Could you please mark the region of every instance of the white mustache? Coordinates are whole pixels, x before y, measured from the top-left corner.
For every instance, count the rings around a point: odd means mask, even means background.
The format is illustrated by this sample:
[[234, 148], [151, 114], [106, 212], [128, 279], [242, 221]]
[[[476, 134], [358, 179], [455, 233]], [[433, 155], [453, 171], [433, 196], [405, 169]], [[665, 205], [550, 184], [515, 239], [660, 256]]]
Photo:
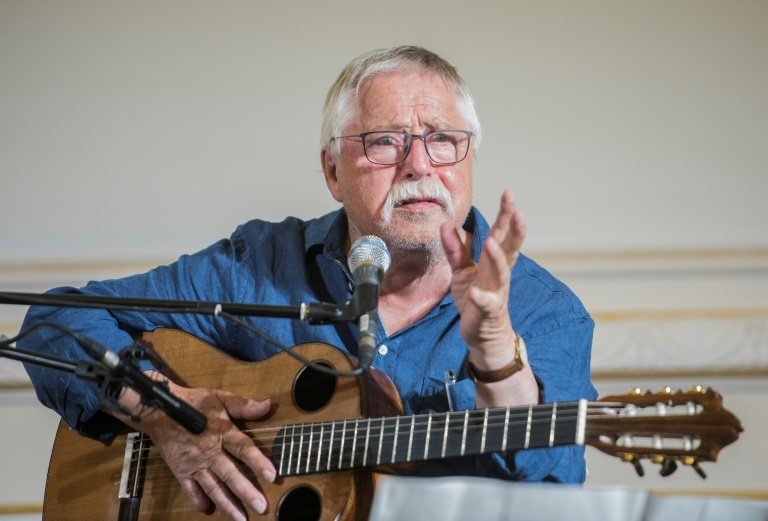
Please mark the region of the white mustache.
[[449, 193], [443, 185], [437, 182], [431, 181], [426, 178], [417, 181], [400, 183], [393, 186], [388, 195], [382, 211], [382, 217], [385, 222], [390, 222], [395, 206], [410, 199], [419, 198], [433, 199], [441, 204], [449, 216], [454, 216], [454, 207]]

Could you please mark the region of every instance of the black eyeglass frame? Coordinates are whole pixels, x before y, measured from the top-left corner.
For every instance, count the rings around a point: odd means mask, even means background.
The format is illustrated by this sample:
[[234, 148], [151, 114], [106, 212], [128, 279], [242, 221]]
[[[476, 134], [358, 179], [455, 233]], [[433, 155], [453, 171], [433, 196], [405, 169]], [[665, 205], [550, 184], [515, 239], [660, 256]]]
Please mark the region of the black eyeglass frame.
[[[398, 131], [377, 131], [367, 132], [355, 135], [336, 136], [331, 138], [331, 142], [338, 139], [360, 138], [362, 143], [367, 160], [374, 164], [385, 166], [389, 166], [398, 164], [404, 161], [410, 152], [414, 138], [419, 138], [423, 141], [427, 154], [432, 162], [445, 165], [458, 163], [462, 161], [467, 157], [471, 142], [474, 132], [464, 130], [446, 129], [442, 130], [433, 131], [422, 134], [416, 134]], [[403, 158], [396, 162], [392, 163], [383, 163], [371, 160], [367, 152], [366, 139], [367, 135], [385, 133], [400, 134], [408, 137], [409, 141], [405, 148]], [[444, 133], [445, 132], [458, 132], [466, 134], [468, 138], [467, 147], [463, 157], [455, 161], [444, 162], [435, 160], [430, 153], [426, 140], [427, 137], [434, 134]]]

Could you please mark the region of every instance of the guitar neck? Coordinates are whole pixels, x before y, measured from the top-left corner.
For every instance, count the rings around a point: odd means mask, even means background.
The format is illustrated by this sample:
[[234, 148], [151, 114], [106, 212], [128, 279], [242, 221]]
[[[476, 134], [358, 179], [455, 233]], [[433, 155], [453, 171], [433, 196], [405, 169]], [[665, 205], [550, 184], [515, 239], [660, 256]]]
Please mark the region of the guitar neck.
[[280, 476], [289, 476], [435, 459], [565, 445], [583, 445], [587, 407], [587, 400], [575, 402], [440, 413], [287, 425], [282, 427], [275, 438], [271, 453], [272, 461]]

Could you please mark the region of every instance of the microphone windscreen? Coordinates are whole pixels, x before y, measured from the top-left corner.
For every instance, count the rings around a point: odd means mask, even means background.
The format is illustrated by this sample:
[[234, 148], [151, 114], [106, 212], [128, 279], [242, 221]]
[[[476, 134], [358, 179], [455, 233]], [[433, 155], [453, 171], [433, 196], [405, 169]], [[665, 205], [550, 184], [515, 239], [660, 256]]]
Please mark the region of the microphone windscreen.
[[383, 240], [374, 235], [367, 235], [361, 237], [354, 242], [348, 256], [348, 264], [349, 268], [352, 273], [362, 264], [367, 263], [372, 263], [379, 267], [385, 272], [389, 267], [391, 263], [391, 256]]

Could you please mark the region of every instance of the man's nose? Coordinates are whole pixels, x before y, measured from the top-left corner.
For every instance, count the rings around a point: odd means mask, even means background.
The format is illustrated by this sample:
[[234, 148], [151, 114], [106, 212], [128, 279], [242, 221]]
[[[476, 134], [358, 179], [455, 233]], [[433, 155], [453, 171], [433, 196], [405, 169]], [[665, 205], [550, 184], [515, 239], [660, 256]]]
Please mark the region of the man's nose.
[[413, 136], [407, 155], [402, 164], [403, 170], [406, 176], [411, 177], [421, 177], [430, 175], [432, 171], [432, 162], [426, 148], [426, 143], [423, 136]]

